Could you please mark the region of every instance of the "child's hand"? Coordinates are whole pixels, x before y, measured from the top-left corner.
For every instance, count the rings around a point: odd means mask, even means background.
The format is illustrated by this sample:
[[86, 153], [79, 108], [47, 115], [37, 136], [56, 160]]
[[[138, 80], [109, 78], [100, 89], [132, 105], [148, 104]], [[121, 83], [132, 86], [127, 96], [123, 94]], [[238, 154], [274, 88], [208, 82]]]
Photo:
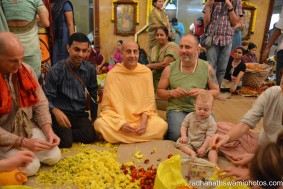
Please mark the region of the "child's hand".
[[197, 151], [198, 157], [204, 157], [205, 155], [206, 149], [204, 147], [200, 147]]
[[184, 137], [181, 137], [179, 141], [180, 141], [180, 143], [184, 144], [188, 143], [188, 137], [186, 136], [182, 136]]

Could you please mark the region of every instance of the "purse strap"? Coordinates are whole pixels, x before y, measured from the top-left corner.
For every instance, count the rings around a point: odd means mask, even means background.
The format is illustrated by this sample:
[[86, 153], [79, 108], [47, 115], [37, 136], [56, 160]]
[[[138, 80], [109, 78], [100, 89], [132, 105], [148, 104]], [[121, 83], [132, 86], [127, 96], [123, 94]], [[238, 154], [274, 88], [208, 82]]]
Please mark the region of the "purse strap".
[[[67, 67], [71, 72], [80, 82], [83, 86], [85, 91], [87, 94], [88, 98], [90, 98], [93, 103], [97, 104], [97, 103], [91, 96], [87, 88], [81, 78], [73, 71], [69, 65], [68, 64], [66, 59], [65, 63]], [[90, 102], [89, 100], [87, 106], [90, 107]]]

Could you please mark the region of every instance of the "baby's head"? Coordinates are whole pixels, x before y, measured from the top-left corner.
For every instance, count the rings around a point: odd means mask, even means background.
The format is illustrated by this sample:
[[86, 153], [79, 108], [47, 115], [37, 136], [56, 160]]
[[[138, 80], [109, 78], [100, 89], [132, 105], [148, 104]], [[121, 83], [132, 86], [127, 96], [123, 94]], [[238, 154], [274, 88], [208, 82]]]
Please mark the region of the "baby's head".
[[199, 94], [196, 98], [195, 107], [195, 111], [198, 118], [199, 119], [203, 120], [209, 117], [212, 111], [214, 99], [212, 95], [207, 91], [204, 91], [200, 93]]

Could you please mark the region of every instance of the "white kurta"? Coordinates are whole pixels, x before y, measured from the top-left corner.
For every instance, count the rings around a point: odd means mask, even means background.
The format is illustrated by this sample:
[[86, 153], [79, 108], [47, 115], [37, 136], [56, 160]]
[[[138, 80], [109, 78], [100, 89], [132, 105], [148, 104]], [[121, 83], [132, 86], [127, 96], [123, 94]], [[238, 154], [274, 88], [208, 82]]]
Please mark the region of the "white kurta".
[[283, 94], [280, 87], [279, 86], [275, 86], [268, 89], [258, 97], [258, 98], [255, 102], [251, 110], [250, 110], [241, 118], [241, 122], [245, 123], [249, 125], [253, 128], [255, 128], [257, 123], [259, 122], [262, 117], [263, 119], [263, 128], [260, 133], [259, 138], [259, 143], [261, 144], [265, 142], [273, 141], [273, 142], [277, 140], [277, 137], [281, 131], [283, 131], [282, 119], [283, 111]]

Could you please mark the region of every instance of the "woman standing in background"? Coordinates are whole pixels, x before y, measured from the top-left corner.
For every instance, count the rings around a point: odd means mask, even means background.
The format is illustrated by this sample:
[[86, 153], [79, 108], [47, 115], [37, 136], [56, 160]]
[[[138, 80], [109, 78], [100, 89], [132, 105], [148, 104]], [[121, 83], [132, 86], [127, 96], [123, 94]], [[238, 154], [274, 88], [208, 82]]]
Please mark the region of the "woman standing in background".
[[166, 13], [164, 9], [163, 11], [164, 0], [153, 0], [152, 3], [154, 7], [153, 8], [149, 16], [149, 26], [148, 31], [150, 39], [149, 44], [149, 49], [152, 49], [156, 44], [157, 43], [155, 37], [156, 29], [161, 26], [162, 26], [166, 27], [170, 32], [170, 26], [167, 14]]
[[52, 60], [52, 64], [54, 65], [55, 64], [59, 61], [68, 57], [67, 44], [68, 44], [69, 36], [73, 34], [75, 29], [74, 26], [74, 16], [72, 3], [68, 0], [55, 0], [54, 3], [52, 10], [52, 19], [53, 19], [52, 23], [54, 35], [54, 42]]
[[23, 61], [31, 66], [35, 71], [38, 77], [41, 72], [41, 54], [39, 44], [38, 30], [38, 26], [45, 28], [50, 26], [48, 11], [42, 1], [43, 0], [28, 0], [22, 1], [2, 0], [3, 11], [5, 15], [10, 32], [14, 33], [19, 39], [24, 48], [24, 56]]

